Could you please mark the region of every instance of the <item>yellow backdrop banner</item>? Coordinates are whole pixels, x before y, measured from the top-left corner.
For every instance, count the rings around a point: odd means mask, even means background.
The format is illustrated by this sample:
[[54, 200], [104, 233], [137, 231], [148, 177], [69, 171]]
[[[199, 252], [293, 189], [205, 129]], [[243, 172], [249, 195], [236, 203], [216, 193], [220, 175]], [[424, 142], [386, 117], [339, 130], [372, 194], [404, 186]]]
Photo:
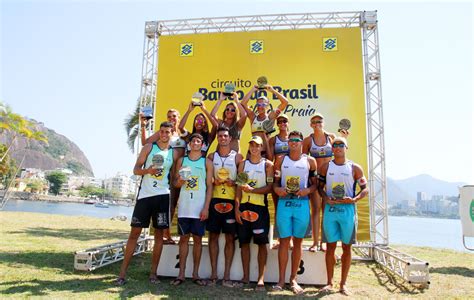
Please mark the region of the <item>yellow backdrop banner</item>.
[[[204, 103], [207, 109], [211, 110], [227, 82], [233, 82], [241, 98], [254, 85], [259, 76], [266, 76], [270, 84], [287, 97], [290, 103], [284, 112], [290, 119], [290, 130], [301, 130], [306, 137], [312, 132], [309, 124], [311, 115], [316, 111], [325, 115], [325, 130], [336, 133], [340, 119], [347, 118], [353, 123], [350, 132], [348, 157], [367, 170], [367, 150], [366, 117], [361, 33], [360, 28], [326, 28], [319, 29], [259, 31], [161, 36], [159, 42], [158, 69], [158, 79], [155, 118], [157, 124], [166, 119], [166, 111], [170, 108], [178, 109], [183, 114], [187, 110], [192, 94], [198, 91], [204, 95]], [[358, 203], [358, 241], [369, 240], [369, 208], [367, 198]], [[248, 121], [241, 137], [242, 151], [247, 152], [247, 142], [250, 137], [250, 126]], [[190, 131], [195, 113], [200, 112], [198, 107], [189, 118], [187, 127]], [[278, 106], [279, 102], [276, 97], [269, 97], [272, 107]], [[225, 102], [217, 114], [221, 117]], [[255, 103], [255, 97], [248, 104], [253, 107]]]

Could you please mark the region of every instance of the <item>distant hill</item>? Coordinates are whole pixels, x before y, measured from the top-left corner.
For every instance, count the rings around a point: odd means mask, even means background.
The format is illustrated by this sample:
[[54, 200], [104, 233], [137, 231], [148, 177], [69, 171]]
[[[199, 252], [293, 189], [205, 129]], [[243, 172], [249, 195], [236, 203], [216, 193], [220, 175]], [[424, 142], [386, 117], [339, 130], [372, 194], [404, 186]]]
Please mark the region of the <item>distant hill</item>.
[[456, 196], [459, 194], [458, 187], [467, 184], [462, 182], [449, 182], [438, 179], [426, 174], [423, 174], [400, 180], [396, 180], [389, 178], [387, 180], [387, 191], [390, 204], [394, 204], [404, 200], [416, 200], [417, 192], [425, 192], [429, 198], [434, 195]]
[[[17, 162], [21, 160], [26, 150], [26, 156], [23, 165], [24, 168], [38, 168], [44, 170], [52, 170], [58, 168], [67, 168], [73, 171], [74, 175], [80, 175], [93, 176], [92, 168], [87, 158], [78, 146], [66, 137], [44, 126], [44, 124], [31, 119], [28, 119], [35, 124], [35, 129], [44, 132], [48, 139], [48, 146], [44, 143], [36, 141], [30, 141], [30, 148], [25, 150], [27, 144], [25, 138], [17, 138], [12, 148], [11, 155]], [[4, 143], [11, 140], [11, 136], [3, 135], [0, 138], [0, 143]]]

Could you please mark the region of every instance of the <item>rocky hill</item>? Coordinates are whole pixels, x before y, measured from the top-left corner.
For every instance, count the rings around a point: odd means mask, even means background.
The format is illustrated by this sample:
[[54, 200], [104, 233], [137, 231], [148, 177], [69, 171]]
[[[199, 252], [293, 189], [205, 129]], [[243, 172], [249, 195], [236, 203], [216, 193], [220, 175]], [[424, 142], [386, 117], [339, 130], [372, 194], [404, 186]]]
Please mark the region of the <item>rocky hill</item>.
[[[36, 129], [44, 132], [48, 139], [48, 144], [30, 139], [30, 144], [27, 148], [27, 141], [23, 138], [17, 138], [13, 145], [11, 156], [18, 162], [21, 160], [26, 150], [26, 156], [23, 165], [24, 168], [38, 168], [44, 170], [52, 170], [58, 168], [67, 168], [73, 171], [77, 175], [82, 175], [93, 176], [92, 168], [87, 158], [78, 146], [66, 137], [57, 133], [53, 130], [45, 127], [43, 123], [30, 119], [35, 125]], [[0, 138], [0, 143], [5, 143], [12, 140], [10, 135], [2, 135]]]

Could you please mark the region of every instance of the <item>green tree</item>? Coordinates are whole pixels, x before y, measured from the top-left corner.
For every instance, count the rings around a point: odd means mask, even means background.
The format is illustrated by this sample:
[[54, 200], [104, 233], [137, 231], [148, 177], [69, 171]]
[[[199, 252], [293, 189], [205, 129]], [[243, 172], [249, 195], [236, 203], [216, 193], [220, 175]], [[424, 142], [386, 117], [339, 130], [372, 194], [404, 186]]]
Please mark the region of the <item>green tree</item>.
[[81, 197], [96, 196], [101, 198], [104, 193], [104, 189], [102, 189], [102, 188], [90, 185], [88, 185], [80, 188], [80, 192], [79, 193]]
[[132, 153], [134, 153], [135, 147], [135, 143], [138, 137], [139, 133], [139, 120], [140, 108], [141, 104], [140, 101], [140, 97], [137, 101], [135, 109], [133, 113], [132, 114], [128, 114], [124, 121], [124, 125], [127, 135], [127, 143]]
[[44, 190], [45, 184], [42, 180], [38, 179], [29, 179], [27, 183], [27, 190], [28, 188], [30, 192], [34, 193], [38, 192], [42, 192]]
[[[15, 171], [17, 168], [15, 161], [15, 160], [11, 159], [9, 155], [7, 154], [6, 154], [4, 159], [0, 162], [0, 186], [4, 186], [5, 187], [8, 183], [15, 175]], [[7, 150], [7, 146], [2, 144], [0, 144], [0, 157], [3, 157]]]
[[49, 192], [54, 193], [52, 194], [58, 195], [61, 189], [62, 184], [66, 182], [67, 180], [67, 176], [63, 173], [59, 171], [55, 171], [53, 172], [52, 172], [46, 176], [46, 180], [50, 183], [50, 187]]

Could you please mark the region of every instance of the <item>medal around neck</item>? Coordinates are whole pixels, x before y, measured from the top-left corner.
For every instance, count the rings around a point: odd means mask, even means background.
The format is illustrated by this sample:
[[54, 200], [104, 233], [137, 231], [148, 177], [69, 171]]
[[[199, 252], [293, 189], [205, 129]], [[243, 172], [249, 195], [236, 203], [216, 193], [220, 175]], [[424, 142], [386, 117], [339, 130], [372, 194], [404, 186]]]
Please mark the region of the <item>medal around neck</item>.
[[351, 125], [351, 123], [349, 119], [341, 119], [339, 123], [339, 127], [338, 132], [342, 132], [340, 131], [344, 130], [346, 131], [350, 129]]
[[229, 170], [223, 167], [219, 169], [218, 168], [217, 177], [221, 180], [227, 180], [229, 178], [230, 174]]
[[202, 106], [202, 102], [204, 97], [201, 93], [197, 92], [192, 95], [192, 102], [193, 106]]
[[232, 95], [235, 91], [235, 84], [231, 83], [227, 83], [224, 88], [224, 92], [223, 93], [224, 95], [230, 97], [228, 96], [232, 96]]
[[268, 81], [266, 77], [264, 76], [260, 76], [257, 80], [257, 86], [259, 90], [264, 90], [266, 85], [268, 84]]
[[142, 108], [141, 111], [142, 112], [145, 119], [148, 120], [149, 120], [153, 118], [152, 107], [150, 106], [146, 106]]
[[163, 169], [164, 159], [164, 157], [160, 154], [155, 154], [152, 159], [153, 168], [158, 169]]
[[345, 196], [345, 190], [343, 185], [336, 185], [332, 190], [332, 194], [335, 199], [340, 200]]
[[274, 121], [267, 119], [262, 124], [262, 126], [265, 132], [268, 134], [275, 132], [274, 123]]
[[191, 175], [191, 168], [187, 166], [183, 166], [178, 172], [181, 178], [187, 181], [188, 180], [190, 179]]
[[247, 173], [243, 172], [242, 173], [238, 173], [236, 179], [236, 184], [240, 186], [244, 185], [248, 183], [249, 177]]

